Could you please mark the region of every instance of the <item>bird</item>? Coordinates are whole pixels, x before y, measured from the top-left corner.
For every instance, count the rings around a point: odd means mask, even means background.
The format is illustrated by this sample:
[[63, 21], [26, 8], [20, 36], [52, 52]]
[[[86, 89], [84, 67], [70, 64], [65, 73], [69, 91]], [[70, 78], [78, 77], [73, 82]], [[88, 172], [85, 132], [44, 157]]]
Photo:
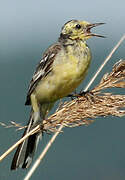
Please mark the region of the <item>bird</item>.
[[[73, 19], [65, 23], [62, 28], [60, 35], [56, 43], [52, 44], [43, 54], [41, 59], [37, 66], [35, 71], [30, 82], [26, 99], [25, 105], [31, 105], [31, 111], [29, 120], [28, 125], [23, 134], [23, 136], [31, 130], [40, 123], [43, 124], [43, 121], [47, 121], [47, 116], [50, 111], [54, 105], [55, 102], [60, 99], [67, 96], [75, 90], [80, 84], [84, 79], [89, 69], [92, 57], [90, 49], [86, 42], [90, 38], [94, 36], [103, 38], [104, 36], [97, 34], [91, 32], [91, 28], [104, 24], [105, 23], [90, 23], [86, 21], [77, 20]], [[43, 132], [39, 133], [36, 133], [32, 135], [22, 143], [18, 146], [13, 158], [11, 166], [11, 170], [14, 170], [20, 167], [24, 169], [30, 166], [40, 138], [42, 136]]]

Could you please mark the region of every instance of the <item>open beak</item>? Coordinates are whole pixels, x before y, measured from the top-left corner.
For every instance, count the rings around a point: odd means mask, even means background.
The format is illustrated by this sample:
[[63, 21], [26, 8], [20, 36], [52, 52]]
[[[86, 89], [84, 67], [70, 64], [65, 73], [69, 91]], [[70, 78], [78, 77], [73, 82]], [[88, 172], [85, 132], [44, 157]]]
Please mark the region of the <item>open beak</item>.
[[106, 24], [104, 23], [95, 23], [93, 24], [88, 24], [86, 30], [86, 36], [93, 36], [105, 38], [106, 37], [98, 34], [92, 33], [91, 33], [90, 29], [91, 31], [91, 28], [101, 25]]

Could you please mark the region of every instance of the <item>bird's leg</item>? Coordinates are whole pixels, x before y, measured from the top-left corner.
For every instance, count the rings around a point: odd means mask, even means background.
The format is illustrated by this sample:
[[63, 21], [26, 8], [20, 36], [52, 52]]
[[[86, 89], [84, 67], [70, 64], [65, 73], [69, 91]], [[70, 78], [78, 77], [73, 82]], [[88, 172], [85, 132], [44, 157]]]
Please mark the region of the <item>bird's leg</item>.
[[75, 97], [77, 98], [82, 96], [86, 96], [84, 95], [91, 93], [88, 91], [81, 91], [80, 93], [76, 93], [76, 92], [72, 94], [70, 94], [66, 97], [74, 98], [72, 97], [76, 98]]
[[87, 91], [82, 90], [84, 91], [80, 91], [79, 96], [84, 96], [91, 93], [88, 89]]
[[69, 97], [73, 100], [73, 98], [78, 97], [78, 94], [72, 93], [74, 94], [70, 94], [66, 96]]
[[74, 98], [78, 98], [79, 96], [79, 95], [76, 91], [76, 89], [73, 94], [68, 94], [70, 95], [66, 96], [71, 98], [72, 101], [73, 99]]
[[94, 102], [94, 95], [91, 91], [87, 90], [88, 91], [82, 91], [79, 93], [79, 97], [82, 96], [86, 97], [87, 99], [88, 100], [92, 102]]
[[87, 98], [86, 99], [92, 102], [94, 102], [94, 95], [91, 91], [87, 90], [88, 91], [80, 91], [80, 93], [69, 94], [67, 97], [70, 97], [71, 99], [75, 98], [79, 98], [83, 96]]

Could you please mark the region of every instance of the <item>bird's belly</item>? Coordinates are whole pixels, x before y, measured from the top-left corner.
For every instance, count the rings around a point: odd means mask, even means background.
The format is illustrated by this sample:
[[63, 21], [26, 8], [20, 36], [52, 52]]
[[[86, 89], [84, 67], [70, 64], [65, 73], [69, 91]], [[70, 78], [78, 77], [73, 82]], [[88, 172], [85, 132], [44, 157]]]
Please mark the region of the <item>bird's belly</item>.
[[57, 100], [66, 96], [76, 89], [79, 84], [81, 83], [85, 76], [87, 71], [88, 67], [89, 64], [84, 62], [83, 64], [80, 64], [80, 68], [77, 63], [69, 63], [60, 65], [56, 65], [56, 69], [52, 69], [54, 70], [52, 72], [48, 74], [48, 76], [43, 79], [40, 84], [36, 87], [36, 91], [35, 92], [37, 100], [41, 103], [46, 102], [53, 102]]

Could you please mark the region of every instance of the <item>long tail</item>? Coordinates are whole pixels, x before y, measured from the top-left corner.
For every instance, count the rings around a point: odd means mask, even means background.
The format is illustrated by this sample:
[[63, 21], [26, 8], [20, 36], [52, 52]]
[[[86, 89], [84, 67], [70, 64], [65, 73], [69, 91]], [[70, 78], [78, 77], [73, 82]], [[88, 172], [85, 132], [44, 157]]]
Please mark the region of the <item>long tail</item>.
[[[14, 170], [18, 168], [18, 167], [27, 168], [29, 167], [31, 163], [35, 152], [39, 141], [39, 139], [41, 135], [41, 133], [37, 133], [32, 135], [28, 138], [22, 143], [18, 146], [13, 158], [11, 166], [11, 170]], [[38, 117], [36, 122], [35, 118], [34, 120], [34, 115], [32, 111], [31, 110], [30, 120], [29, 118], [28, 126], [24, 132], [23, 136], [27, 133], [33, 128], [37, 125], [38, 121]]]

